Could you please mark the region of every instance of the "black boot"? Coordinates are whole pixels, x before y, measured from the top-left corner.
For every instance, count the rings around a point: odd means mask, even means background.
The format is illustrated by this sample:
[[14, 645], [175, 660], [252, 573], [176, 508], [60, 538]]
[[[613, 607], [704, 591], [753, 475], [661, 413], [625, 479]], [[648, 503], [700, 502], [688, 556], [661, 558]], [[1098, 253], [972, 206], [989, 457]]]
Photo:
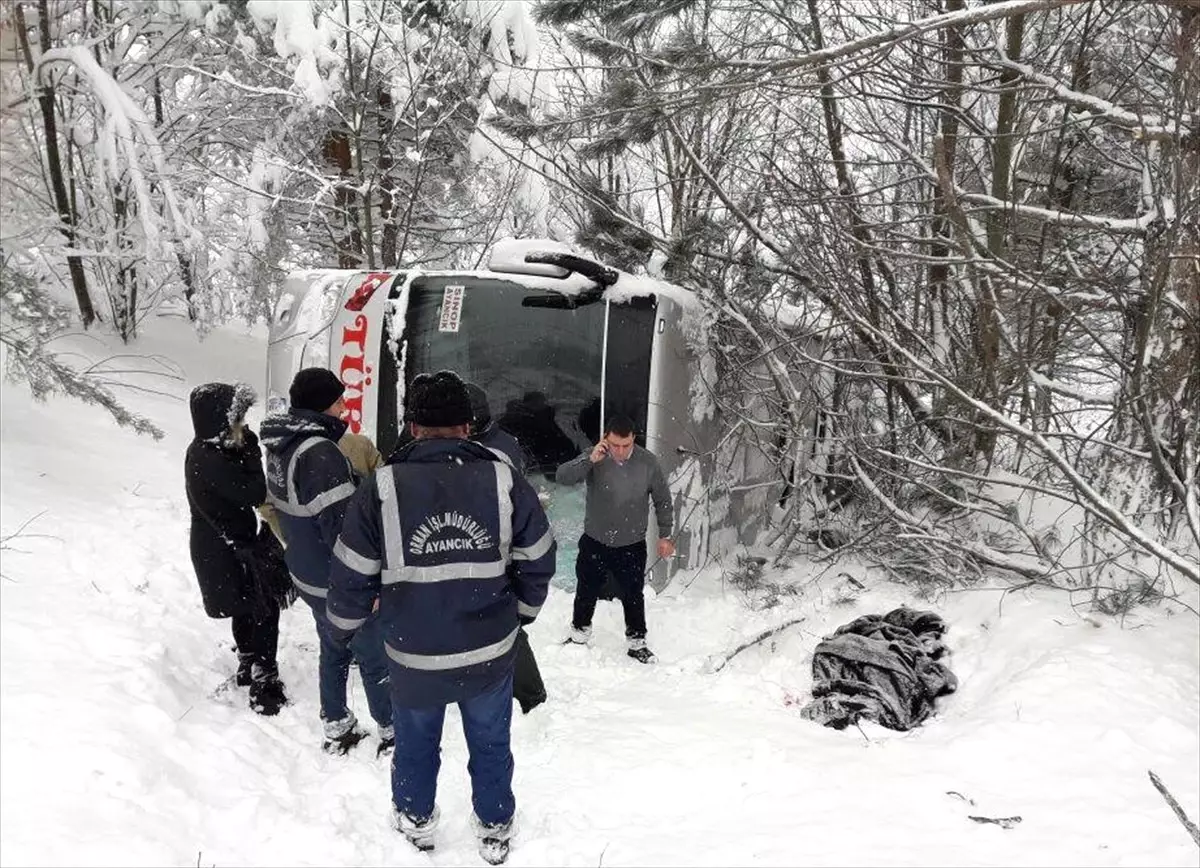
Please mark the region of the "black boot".
[[344, 756], [359, 743], [367, 738], [367, 733], [359, 729], [354, 729], [338, 737], [324, 739], [322, 747], [325, 752], [335, 755]]
[[239, 687], [246, 687], [250, 686], [253, 680], [253, 671], [254, 655], [249, 652], [242, 652], [238, 651], [238, 668], [235, 677], [235, 684]]
[[491, 865], [500, 865], [506, 862], [509, 854], [510, 844], [507, 839], [485, 837], [480, 839], [479, 848], [480, 856]]
[[273, 666], [266, 666], [258, 665], [253, 670], [253, 678], [250, 684], [249, 697], [249, 703], [252, 710], [264, 716], [272, 716], [278, 714], [282, 707], [289, 702], [283, 684], [279, 678], [277, 669]]

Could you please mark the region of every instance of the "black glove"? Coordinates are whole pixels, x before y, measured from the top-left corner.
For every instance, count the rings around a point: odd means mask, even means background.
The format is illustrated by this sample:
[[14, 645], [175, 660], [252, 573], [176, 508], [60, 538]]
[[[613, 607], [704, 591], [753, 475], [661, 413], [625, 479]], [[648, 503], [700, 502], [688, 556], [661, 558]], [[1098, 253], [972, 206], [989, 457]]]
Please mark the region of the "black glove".
[[535, 619], [533, 616], [523, 615], [519, 615], [519, 622], [522, 627], [526, 627], [534, 623]]

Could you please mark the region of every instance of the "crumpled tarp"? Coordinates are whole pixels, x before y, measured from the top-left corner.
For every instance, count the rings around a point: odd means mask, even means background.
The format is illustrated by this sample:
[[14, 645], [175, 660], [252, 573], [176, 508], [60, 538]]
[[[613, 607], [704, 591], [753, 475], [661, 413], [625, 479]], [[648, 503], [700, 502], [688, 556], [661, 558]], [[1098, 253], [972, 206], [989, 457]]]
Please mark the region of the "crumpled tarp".
[[839, 730], [866, 718], [894, 730], [909, 730], [933, 715], [936, 698], [956, 691], [958, 681], [948, 666], [939, 661], [948, 651], [941, 639], [948, 626], [937, 614], [900, 607], [884, 615], [866, 615], [844, 625], [817, 645], [813, 659], [813, 700], [800, 711], [803, 717]]

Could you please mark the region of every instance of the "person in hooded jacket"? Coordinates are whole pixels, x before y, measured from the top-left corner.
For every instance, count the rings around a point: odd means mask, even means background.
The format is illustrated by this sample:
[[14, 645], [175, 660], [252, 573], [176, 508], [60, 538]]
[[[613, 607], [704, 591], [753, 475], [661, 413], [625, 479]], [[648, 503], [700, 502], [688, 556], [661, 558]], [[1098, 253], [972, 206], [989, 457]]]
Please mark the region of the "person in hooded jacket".
[[275, 715], [287, 701], [285, 689], [279, 679], [277, 661], [279, 605], [254, 593], [253, 580], [244, 562], [244, 553], [254, 545], [259, 529], [254, 509], [265, 501], [266, 488], [258, 439], [245, 423], [245, 414], [256, 398], [252, 389], [244, 384], [210, 383], [193, 388], [189, 401], [195, 435], [185, 455], [185, 486], [191, 517], [189, 540], [190, 553], [206, 613], [213, 618], [230, 618], [238, 657], [235, 684], [249, 687], [250, 708], [263, 715]]
[[507, 859], [515, 809], [511, 739], [514, 663], [520, 626], [533, 622], [544, 603], [555, 567], [557, 544], [534, 488], [494, 451], [468, 439], [473, 414], [464, 382], [451, 371], [414, 377], [404, 402], [415, 440], [362, 485], [347, 510], [330, 577], [327, 612], [333, 627], [351, 636], [378, 614], [382, 617], [397, 738], [392, 763], [393, 823], [419, 849], [432, 850], [438, 818], [435, 802], [442, 732], [447, 704], [458, 704], [468, 749], [474, 822], [482, 858], [494, 865]]
[[394, 746], [387, 666], [377, 617], [372, 616], [349, 644], [335, 634], [326, 615], [329, 574], [347, 504], [355, 491], [355, 477], [350, 462], [337, 445], [346, 432], [344, 386], [336, 375], [324, 368], [305, 368], [296, 374], [289, 389], [290, 407], [287, 412], [266, 417], [260, 429], [267, 454], [267, 496], [277, 515], [286, 545], [285, 559], [300, 596], [313, 610], [319, 642], [319, 696], [324, 735], [323, 748], [329, 753], [344, 754], [367, 736], [347, 704], [348, 677], [352, 660], [357, 660], [370, 714], [378, 726], [378, 754]]

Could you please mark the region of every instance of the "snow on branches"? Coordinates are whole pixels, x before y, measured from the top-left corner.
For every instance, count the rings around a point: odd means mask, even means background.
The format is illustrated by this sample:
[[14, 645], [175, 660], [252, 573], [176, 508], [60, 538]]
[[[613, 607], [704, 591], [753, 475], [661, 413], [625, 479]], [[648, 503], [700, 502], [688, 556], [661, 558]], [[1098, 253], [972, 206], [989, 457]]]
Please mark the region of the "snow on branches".
[[[153, 247], [162, 242], [170, 243], [181, 242], [190, 249], [199, 243], [199, 237], [187, 218], [174, 189], [164, 155], [153, 125], [142, 110], [106, 70], [102, 68], [84, 45], [50, 49], [39, 58], [36, 73], [40, 77], [50, 74], [48, 68], [55, 64], [72, 64], [89, 84], [96, 99], [103, 110], [95, 141], [96, 165], [107, 179], [119, 179], [126, 171], [138, 203], [137, 211], [147, 245]], [[167, 237], [163, 238], [159, 213], [166, 221]], [[153, 205], [156, 198], [161, 200], [161, 211]], [[153, 174], [147, 175], [147, 163]]]

